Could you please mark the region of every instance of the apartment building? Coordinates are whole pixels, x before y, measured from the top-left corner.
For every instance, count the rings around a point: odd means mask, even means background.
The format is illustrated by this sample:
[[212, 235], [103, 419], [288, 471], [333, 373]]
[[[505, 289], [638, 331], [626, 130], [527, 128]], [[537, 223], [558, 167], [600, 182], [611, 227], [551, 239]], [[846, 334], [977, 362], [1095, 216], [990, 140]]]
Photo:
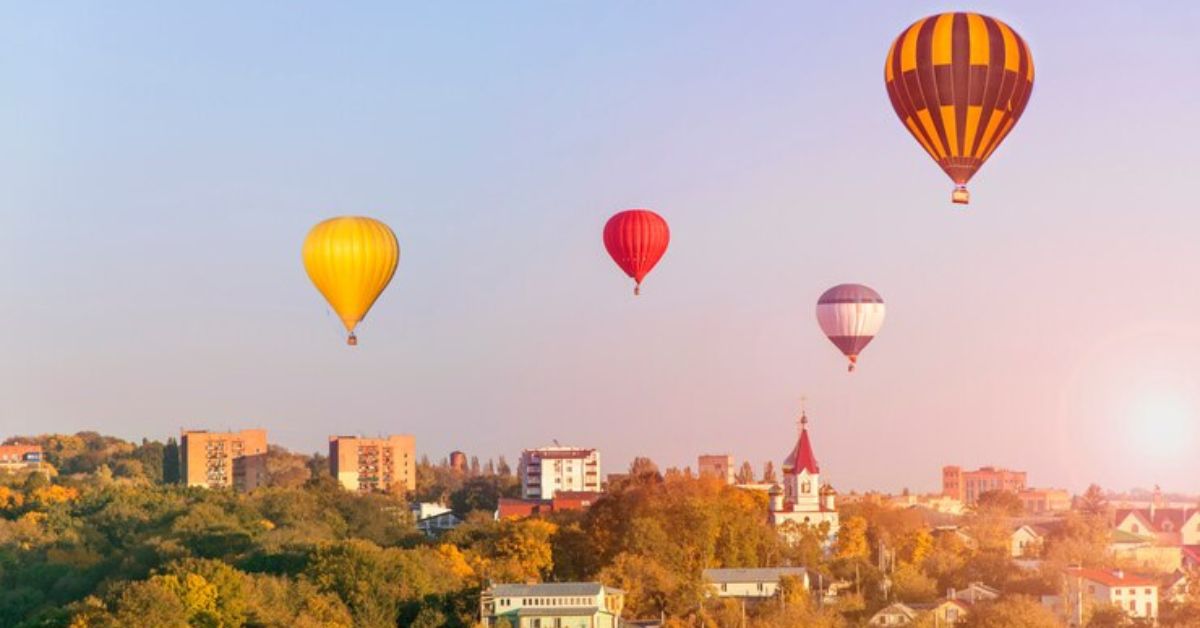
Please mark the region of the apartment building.
[[553, 500], [556, 491], [597, 492], [602, 490], [600, 477], [600, 455], [596, 449], [556, 446], [524, 450], [521, 455], [519, 473], [522, 489], [522, 498], [529, 500]]
[[212, 488], [232, 488], [242, 491], [252, 490], [266, 481], [266, 455], [268, 449], [266, 431], [262, 429], [249, 429], [236, 432], [211, 432], [204, 430], [182, 430], [180, 442], [181, 477], [185, 485]]
[[961, 501], [968, 505], [974, 505], [981, 494], [989, 491], [1002, 490], [1019, 493], [1026, 489], [1026, 472], [986, 466], [973, 471], [966, 471], [958, 466], [945, 466], [943, 470], [943, 494]]
[[353, 491], [387, 491], [395, 489], [414, 491], [416, 486], [415, 437], [411, 435], [392, 435], [385, 438], [363, 438], [355, 436], [329, 436], [329, 461], [331, 474], [345, 489]]

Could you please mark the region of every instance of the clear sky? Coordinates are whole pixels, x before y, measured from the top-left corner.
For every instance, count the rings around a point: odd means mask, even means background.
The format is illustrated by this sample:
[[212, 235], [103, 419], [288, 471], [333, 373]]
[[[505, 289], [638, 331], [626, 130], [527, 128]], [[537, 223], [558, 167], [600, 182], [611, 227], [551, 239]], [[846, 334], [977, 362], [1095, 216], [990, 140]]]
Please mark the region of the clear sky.
[[[637, 454], [679, 467], [710, 451], [777, 465], [793, 444], [800, 396], [807, 395], [816, 453], [838, 489], [936, 489], [943, 463], [1028, 469], [1033, 485], [1200, 490], [1200, 299], [1196, 169], [1200, 162], [1200, 4], [979, 2], [969, 7], [1005, 20], [1028, 40], [1039, 73], [1024, 119], [971, 184], [972, 204], [963, 211], [948, 203], [951, 183], [902, 128], [885, 95], [881, 66], [891, 40], [914, 19], [963, 6], [938, 2], [687, 2], [397, 3], [21, 3], [0, 12], [0, 434], [92, 429], [121, 436], [165, 438], [182, 428], [265, 427], [272, 441], [303, 451], [324, 450], [328, 433], [414, 433], [420, 451], [438, 459], [455, 447], [485, 457], [558, 441], [601, 448], [606, 471], [619, 471]], [[299, 264], [300, 243], [312, 223], [349, 212], [389, 222], [402, 244], [401, 268], [350, 347]], [[876, 287], [888, 303], [888, 320], [853, 377], [815, 325], [814, 301], [825, 288], [848, 280]], [[638, 297], [601, 247], [601, 229], [609, 214], [627, 207], [653, 207], [672, 224], [671, 248]]]

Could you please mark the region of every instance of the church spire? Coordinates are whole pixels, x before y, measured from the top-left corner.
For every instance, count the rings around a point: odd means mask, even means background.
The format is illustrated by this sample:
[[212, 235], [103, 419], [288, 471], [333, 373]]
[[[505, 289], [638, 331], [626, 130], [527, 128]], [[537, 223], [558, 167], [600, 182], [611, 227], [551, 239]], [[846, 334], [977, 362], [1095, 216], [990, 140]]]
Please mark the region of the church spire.
[[799, 422], [799, 437], [796, 445], [784, 462], [783, 468], [784, 474], [796, 474], [805, 469], [811, 474], [819, 474], [819, 466], [815, 457], [807, 430], [808, 418], [802, 402], [802, 410]]

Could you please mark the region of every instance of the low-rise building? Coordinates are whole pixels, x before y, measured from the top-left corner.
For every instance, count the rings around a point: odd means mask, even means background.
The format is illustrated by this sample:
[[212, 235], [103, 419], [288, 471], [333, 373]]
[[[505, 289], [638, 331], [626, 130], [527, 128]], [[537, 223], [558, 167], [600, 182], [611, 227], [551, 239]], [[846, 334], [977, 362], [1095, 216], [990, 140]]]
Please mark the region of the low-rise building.
[[624, 604], [624, 592], [595, 582], [587, 583], [495, 584], [482, 591], [480, 602], [480, 622], [486, 628], [493, 628], [502, 617], [513, 628], [618, 628], [621, 624], [621, 615]]
[[1026, 513], [1032, 515], [1047, 515], [1069, 511], [1072, 504], [1071, 494], [1063, 489], [1042, 489], [1030, 488], [1017, 493]]
[[899, 626], [910, 625], [917, 619], [918, 611], [903, 603], [898, 602], [890, 605], [880, 610], [873, 615], [867, 623], [871, 626]]
[[1015, 558], [1032, 558], [1040, 556], [1047, 536], [1045, 529], [1039, 526], [1030, 524], [1021, 524], [1014, 529], [1010, 537], [1010, 555]]
[[537, 516], [559, 511], [578, 510], [586, 510], [602, 497], [604, 493], [585, 491], [560, 491], [556, 492], [553, 498], [548, 500], [508, 498], [499, 498], [496, 519], [522, 518], [532, 516]]
[[703, 573], [705, 580], [709, 582], [714, 593], [718, 597], [747, 598], [771, 598], [778, 594], [782, 578], [794, 578], [805, 591], [810, 590], [810, 579], [807, 569], [800, 567], [783, 567], [779, 568], [725, 568], [705, 569]]
[[0, 445], [0, 469], [7, 471], [16, 471], [28, 469], [40, 469], [43, 458], [43, 452], [40, 445], [15, 443], [6, 445]]
[[962, 600], [944, 598], [928, 604], [910, 604], [911, 608], [919, 612], [929, 613], [934, 619], [935, 625], [944, 626], [950, 626], [965, 621], [970, 611], [970, 605]]
[[1154, 579], [1118, 570], [1109, 571], [1093, 569], [1069, 568], [1064, 572], [1065, 596], [1043, 596], [1042, 603], [1054, 610], [1069, 627], [1076, 628], [1081, 626], [1090, 609], [1099, 606], [1112, 606], [1121, 609], [1134, 618], [1158, 619], [1159, 583]]

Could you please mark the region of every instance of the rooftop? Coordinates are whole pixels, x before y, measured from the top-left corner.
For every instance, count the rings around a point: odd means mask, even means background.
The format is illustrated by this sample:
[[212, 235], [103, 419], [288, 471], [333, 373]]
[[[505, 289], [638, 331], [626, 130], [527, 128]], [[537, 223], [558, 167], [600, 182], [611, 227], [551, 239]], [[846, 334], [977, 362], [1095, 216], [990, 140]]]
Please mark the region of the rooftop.
[[1071, 568], [1067, 570], [1068, 574], [1101, 584], [1108, 587], [1121, 586], [1159, 586], [1155, 580], [1119, 570], [1111, 571], [1092, 569]]
[[583, 582], [581, 583], [546, 583], [524, 584], [496, 584], [491, 586], [489, 591], [492, 595], [512, 597], [525, 596], [544, 596], [548, 597], [563, 596], [595, 596], [607, 591], [609, 593], [624, 593], [619, 590], [607, 587], [597, 582]]
[[777, 582], [783, 576], [804, 576], [807, 570], [802, 567], [784, 567], [780, 568], [724, 568], [704, 569], [703, 576], [714, 583]]

